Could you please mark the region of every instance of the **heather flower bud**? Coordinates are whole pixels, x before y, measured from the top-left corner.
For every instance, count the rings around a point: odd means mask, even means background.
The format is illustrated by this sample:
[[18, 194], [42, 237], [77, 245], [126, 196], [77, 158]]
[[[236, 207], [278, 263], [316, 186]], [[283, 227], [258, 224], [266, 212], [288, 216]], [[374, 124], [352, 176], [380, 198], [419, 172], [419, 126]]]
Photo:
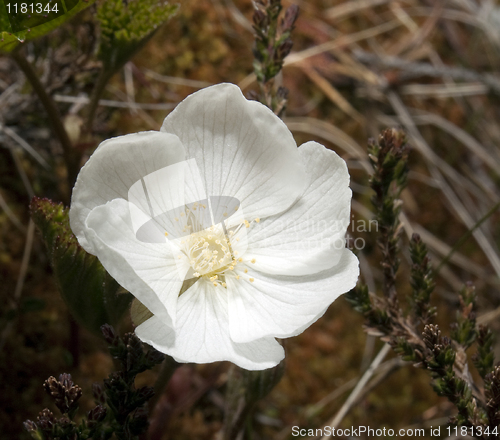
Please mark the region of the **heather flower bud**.
[[105, 394], [101, 385], [95, 382], [92, 386], [92, 391], [94, 398], [97, 403], [104, 404], [106, 400], [105, 398]]
[[105, 340], [111, 345], [115, 347], [119, 346], [119, 338], [116, 334], [115, 330], [112, 326], [108, 324], [105, 324], [101, 326], [101, 331]]
[[277, 91], [276, 97], [279, 99], [283, 100], [287, 100], [288, 98], [289, 92], [287, 88], [280, 86]]
[[57, 380], [52, 376], [47, 379], [44, 383], [44, 389], [54, 400], [57, 407], [63, 414], [67, 413], [74, 408], [82, 393], [81, 388], [73, 383], [70, 374], [63, 373], [59, 376], [59, 380]]
[[36, 423], [30, 420], [26, 420], [23, 424], [24, 428], [30, 433], [37, 430], [37, 426]]
[[277, 54], [278, 58], [282, 61], [290, 52], [292, 48], [293, 44], [292, 40], [290, 39], [286, 39], [278, 48]]
[[54, 415], [50, 410], [46, 409], [45, 409], [40, 412], [38, 417], [37, 418], [37, 424], [40, 429], [47, 432], [53, 431], [51, 430], [56, 422], [56, 419]]
[[95, 427], [99, 422], [103, 421], [106, 416], [107, 412], [107, 408], [101, 405], [97, 405], [97, 406], [88, 412], [87, 416], [88, 422], [88, 426], [91, 428]]
[[146, 354], [146, 361], [150, 366], [156, 365], [160, 363], [165, 359], [165, 355], [162, 353], [154, 349], [150, 349]]
[[255, 9], [253, 16], [253, 21], [256, 28], [259, 29], [264, 27], [268, 25], [267, 15], [260, 9]]
[[286, 10], [284, 20], [283, 18], [282, 25], [283, 31], [291, 31], [298, 17], [299, 9], [297, 5], [293, 4]]
[[137, 395], [138, 399], [142, 402], [146, 402], [151, 398], [153, 397], [155, 393], [153, 388], [152, 387], [144, 386], [137, 390]]
[[132, 414], [132, 418], [130, 422], [130, 429], [132, 433], [138, 433], [142, 432], [147, 428], [148, 424], [148, 412], [146, 408], [140, 407], [135, 410]]

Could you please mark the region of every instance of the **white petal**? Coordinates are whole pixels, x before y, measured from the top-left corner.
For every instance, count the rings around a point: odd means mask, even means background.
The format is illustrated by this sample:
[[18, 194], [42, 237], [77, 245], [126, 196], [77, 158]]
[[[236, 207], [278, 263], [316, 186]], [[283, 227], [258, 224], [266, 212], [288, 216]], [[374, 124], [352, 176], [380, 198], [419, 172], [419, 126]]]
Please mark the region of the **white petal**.
[[229, 336], [229, 324], [227, 306], [227, 290], [219, 286], [215, 288], [209, 281], [200, 280], [179, 297], [175, 332], [162, 322], [160, 317], [154, 316], [136, 328], [136, 334], [144, 342], [148, 343], [157, 349], [172, 356], [179, 362], [185, 362], [206, 363], [226, 360], [248, 370], [259, 370], [274, 367], [284, 358], [284, 351], [280, 344], [273, 338], [264, 338], [241, 344], [233, 342]]
[[177, 265], [168, 243], [145, 243], [137, 239], [131, 224], [128, 202], [122, 199], [116, 199], [104, 205], [94, 208], [87, 217], [85, 235], [103, 266], [118, 283], [130, 292], [153, 313], [159, 315], [171, 325], [175, 321], [176, 303], [182, 284], [183, 277], [179, 274]]
[[289, 207], [302, 192], [305, 187], [305, 175], [293, 137], [284, 123], [265, 106], [255, 101], [246, 100], [238, 87], [231, 84], [220, 84], [199, 91], [189, 96], [176, 107], [166, 118], [160, 130], [176, 134], [181, 140], [186, 149], [188, 157], [195, 158], [200, 169], [208, 196], [227, 196], [237, 198], [241, 203], [244, 213], [249, 218], [264, 217], [278, 213]]
[[[297, 335], [322, 316], [326, 309], [335, 299], [355, 286], [359, 274], [358, 259], [350, 250], [344, 248], [339, 262], [336, 266], [320, 273], [303, 277], [279, 276], [268, 275], [249, 268], [248, 273], [237, 272], [242, 277], [238, 280], [232, 277], [226, 277], [228, 289], [230, 332], [232, 340], [239, 342], [245, 342], [260, 338], [273, 336], [283, 338]], [[249, 283], [249, 277], [255, 280]]]
[[345, 246], [345, 234], [350, 221], [350, 203], [352, 194], [349, 185], [349, 175], [345, 161], [332, 151], [315, 142], [308, 142], [298, 149], [310, 180], [309, 186], [298, 201], [289, 209], [283, 213], [265, 219], [248, 229], [246, 260], [255, 259], [255, 269], [266, 273], [282, 275], [305, 275], [322, 271], [337, 264]]
[[142, 178], [156, 171], [184, 160], [185, 156], [184, 148], [176, 136], [165, 133], [151, 131], [117, 137], [102, 142], [80, 172], [72, 194], [71, 208], [69, 214], [71, 227], [83, 248], [91, 253], [95, 253], [84, 236], [85, 220], [92, 209], [109, 201], [118, 198], [127, 199], [129, 190], [132, 186]]

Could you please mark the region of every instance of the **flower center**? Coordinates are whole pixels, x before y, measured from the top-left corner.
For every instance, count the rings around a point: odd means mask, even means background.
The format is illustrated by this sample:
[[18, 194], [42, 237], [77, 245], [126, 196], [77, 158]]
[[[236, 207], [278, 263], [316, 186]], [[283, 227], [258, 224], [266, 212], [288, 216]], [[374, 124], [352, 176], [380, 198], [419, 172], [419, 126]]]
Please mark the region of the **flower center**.
[[205, 230], [192, 234], [187, 238], [186, 243], [185, 252], [189, 259], [190, 265], [195, 272], [195, 276], [205, 275], [218, 272], [232, 263], [234, 259], [231, 252], [231, 248], [221, 228], [217, 228], [213, 226]]
[[[200, 231], [201, 221], [195, 217], [193, 212], [186, 211], [185, 217], [183, 212], [174, 220], [184, 227], [183, 232], [196, 230], [188, 235], [175, 240], [178, 251], [177, 259], [187, 261], [190, 267], [185, 276], [185, 280], [202, 277], [211, 282], [216, 286], [227, 287], [226, 282], [227, 277], [231, 276], [237, 280], [246, 279], [248, 271], [246, 267], [247, 263], [256, 263], [255, 258], [245, 262], [241, 255], [247, 247], [241, 245], [246, 239], [245, 230], [250, 227], [252, 223], [260, 223], [259, 217], [250, 222], [243, 219], [240, 223], [234, 224], [227, 229], [221, 222]], [[242, 265], [237, 274], [235, 269], [238, 264]], [[254, 282], [254, 278], [249, 277], [248, 282]], [[165, 236], [170, 237], [166, 231]], [[181, 221], [182, 217], [186, 221]]]

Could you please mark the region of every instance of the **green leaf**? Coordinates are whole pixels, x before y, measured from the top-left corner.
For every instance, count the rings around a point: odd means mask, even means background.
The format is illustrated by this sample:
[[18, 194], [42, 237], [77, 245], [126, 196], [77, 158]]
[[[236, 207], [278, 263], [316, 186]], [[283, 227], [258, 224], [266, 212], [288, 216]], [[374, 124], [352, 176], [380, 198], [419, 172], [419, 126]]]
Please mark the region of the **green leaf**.
[[8, 32], [6, 33], [12, 32], [12, 28], [10, 22], [6, 6], [5, 5], [4, 1], [0, 1], [0, 32]]
[[176, 13], [178, 6], [161, 3], [156, 0], [130, 0], [126, 2], [121, 0], [106, 0], [100, 2], [97, 11], [97, 19], [100, 23], [101, 33], [101, 39], [99, 53], [99, 57], [103, 62], [106, 70], [116, 71], [124, 65], [151, 37], [160, 25], [168, 20]]
[[[6, 52], [10, 52], [16, 48], [20, 42], [33, 39], [47, 34], [63, 24], [73, 17], [79, 12], [91, 5], [96, 0], [34, 0], [29, 2], [25, 0], [0, 0], [0, 51]], [[26, 13], [22, 13], [20, 7], [24, 2], [29, 8]], [[36, 4], [40, 4], [43, 6], [41, 15], [36, 13]], [[52, 8], [50, 12], [42, 11], [48, 5]], [[34, 8], [34, 12], [31, 14], [31, 4]], [[6, 7], [10, 4], [10, 8]]]
[[49, 257], [61, 294], [73, 316], [83, 326], [100, 336], [100, 326], [106, 323], [116, 325], [130, 305], [132, 297], [129, 293], [118, 293], [122, 289], [118, 284], [106, 271], [96, 257], [89, 254], [78, 244], [76, 237], [72, 234], [69, 224], [68, 209], [47, 199], [42, 199], [35, 197], [32, 201], [30, 207], [33, 220], [40, 231], [47, 248]]

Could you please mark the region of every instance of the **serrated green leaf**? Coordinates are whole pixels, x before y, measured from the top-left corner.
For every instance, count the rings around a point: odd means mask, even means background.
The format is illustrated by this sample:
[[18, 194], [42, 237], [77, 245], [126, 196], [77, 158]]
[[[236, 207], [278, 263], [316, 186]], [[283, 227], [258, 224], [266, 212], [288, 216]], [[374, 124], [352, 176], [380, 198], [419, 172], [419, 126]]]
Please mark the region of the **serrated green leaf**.
[[106, 0], [100, 2], [97, 11], [97, 19], [100, 24], [101, 32], [101, 39], [99, 51], [99, 57], [103, 62], [106, 70], [117, 71], [141, 48], [145, 45], [160, 25], [168, 20], [176, 13], [178, 6], [159, 2], [155, 0], [130, 0], [126, 2], [119, 0]]
[[[10, 52], [16, 48], [20, 42], [33, 39], [47, 34], [63, 24], [73, 17], [78, 13], [95, 2], [95, 0], [39, 0], [31, 2], [16, 0], [0, 0], [0, 51], [6, 52]], [[27, 3], [28, 5], [40, 3], [45, 6], [48, 2], [51, 6], [57, 4], [57, 13], [53, 12], [46, 14], [21, 14], [18, 7], [18, 14], [13, 14], [13, 4]], [[7, 3], [11, 4], [11, 12], [9, 15], [6, 5]], [[43, 17], [43, 15], [48, 15], [48, 17]]]
[[72, 314], [79, 323], [91, 331], [100, 335], [100, 326], [106, 323], [116, 325], [130, 305], [132, 297], [129, 293], [118, 293], [121, 288], [118, 284], [106, 271], [96, 257], [87, 253], [78, 243], [76, 237], [72, 234], [69, 224], [68, 209], [47, 199], [42, 199], [34, 197], [30, 206], [32, 217], [41, 234], [46, 245], [52, 268], [63, 298]]

